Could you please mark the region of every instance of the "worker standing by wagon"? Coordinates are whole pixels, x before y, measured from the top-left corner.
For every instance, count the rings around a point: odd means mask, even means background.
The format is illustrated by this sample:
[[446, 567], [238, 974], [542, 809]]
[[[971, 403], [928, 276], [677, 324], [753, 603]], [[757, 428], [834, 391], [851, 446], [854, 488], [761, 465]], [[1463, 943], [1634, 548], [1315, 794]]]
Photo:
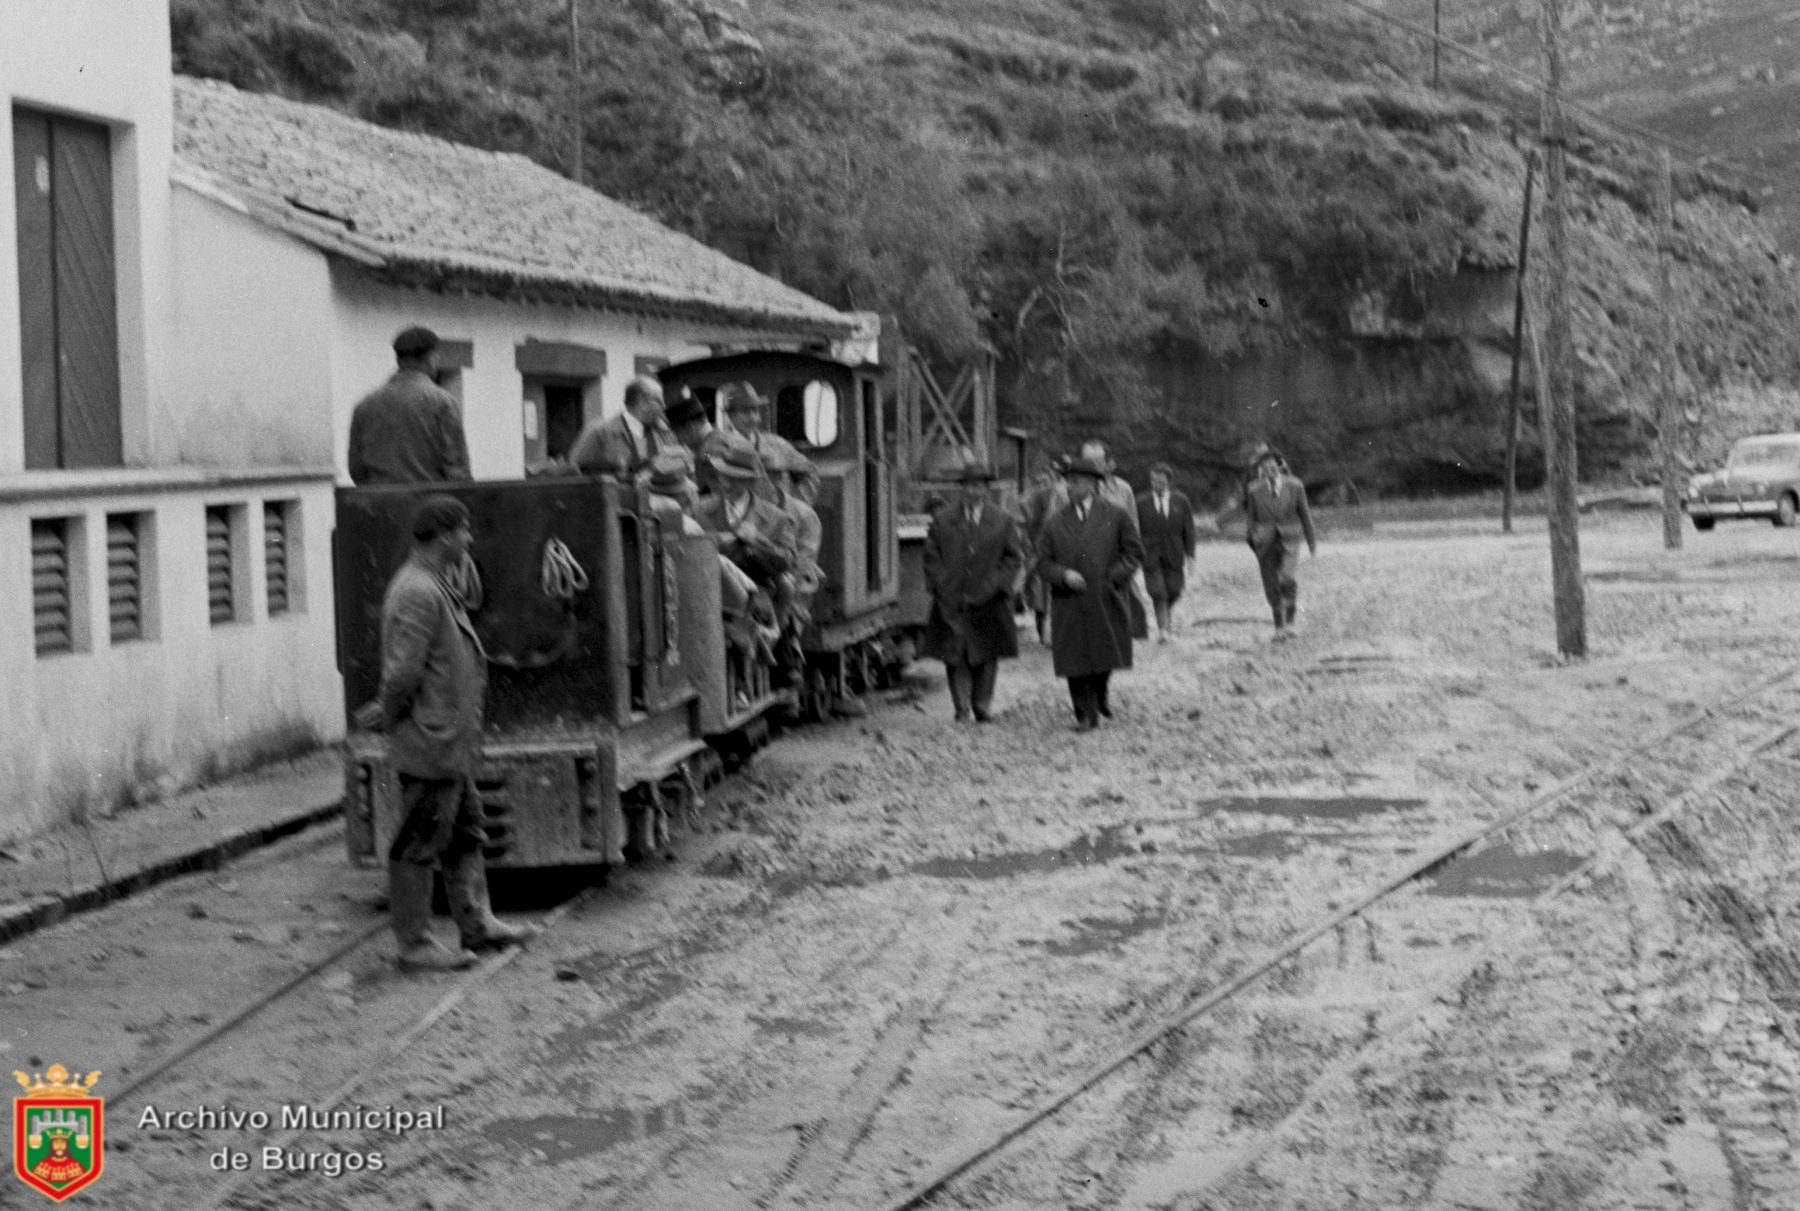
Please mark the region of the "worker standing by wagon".
[[[388, 757], [399, 779], [404, 818], [388, 854], [390, 909], [400, 965], [405, 970], [453, 970], [470, 966], [478, 951], [518, 944], [537, 932], [534, 927], [503, 924], [491, 911], [482, 848], [486, 841], [482, 803], [475, 782], [480, 759], [486, 679], [486, 655], [449, 576], [463, 562], [473, 540], [468, 509], [454, 497], [434, 494], [421, 501], [413, 519], [413, 552], [391, 580], [382, 605], [382, 678], [374, 711], [359, 714], [359, 723], [379, 722], [388, 737]], [[461, 949], [451, 952], [434, 940], [430, 928], [433, 868], [441, 868], [451, 911], [460, 933]]]
[[429, 328], [414, 326], [401, 331], [392, 342], [398, 368], [388, 381], [358, 402], [352, 414], [346, 459], [352, 481], [359, 486], [440, 482], [471, 479], [470, 464], [460, 408], [455, 397], [435, 383], [438, 336]]
[[1026, 558], [1014, 520], [991, 499], [995, 470], [973, 460], [960, 470], [961, 499], [942, 506], [933, 517], [923, 552], [923, 568], [932, 603], [924, 639], [925, 653], [945, 662], [956, 721], [989, 722], [999, 660], [1018, 656], [1018, 644], [1012, 609], [1012, 592]]

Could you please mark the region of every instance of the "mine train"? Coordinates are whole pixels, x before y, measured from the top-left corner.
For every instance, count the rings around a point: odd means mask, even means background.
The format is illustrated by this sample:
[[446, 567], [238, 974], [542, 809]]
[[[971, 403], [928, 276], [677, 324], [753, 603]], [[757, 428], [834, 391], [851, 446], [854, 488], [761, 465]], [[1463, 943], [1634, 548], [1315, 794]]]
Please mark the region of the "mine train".
[[[713, 536], [670, 534], [659, 525], [643, 487], [601, 476], [480, 481], [431, 486], [460, 498], [470, 509], [480, 590], [470, 617], [488, 654], [485, 754], [477, 779], [488, 820], [486, 856], [491, 867], [611, 866], [666, 847], [671, 826], [699, 805], [705, 788], [765, 744], [774, 728], [792, 720], [824, 721], [838, 699], [887, 686], [910, 658], [924, 621], [924, 586], [904, 583], [894, 455], [895, 393], [883, 389], [882, 371], [792, 352], [757, 352], [677, 364], [660, 372], [668, 397], [690, 391], [716, 420], [724, 385], [748, 381], [771, 403], [770, 425], [817, 465], [822, 483], [815, 505], [823, 526], [822, 583], [790, 668], [747, 658], [731, 649], [721, 621], [717, 547]], [[383, 858], [402, 820], [398, 779], [388, 763], [383, 738], [356, 728], [355, 708], [376, 697], [380, 678], [381, 609], [387, 584], [411, 549], [410, 520], [421, 490], [413, 487], [340, 488], [333, 542], [339, 662], [347, 717], [347, 845], [353, 862]], [[920, 578], [916, 551], [904, 561], [906, 580]]]

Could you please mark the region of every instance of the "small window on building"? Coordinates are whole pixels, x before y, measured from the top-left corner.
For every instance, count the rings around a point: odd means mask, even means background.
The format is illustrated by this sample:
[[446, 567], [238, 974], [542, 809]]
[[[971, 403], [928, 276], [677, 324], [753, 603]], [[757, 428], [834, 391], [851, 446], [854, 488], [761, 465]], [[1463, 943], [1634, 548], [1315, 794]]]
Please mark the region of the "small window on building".
[[210, 621], [215, 626], [237, 621], [248, 616], [243, 608], [241, 585], [245, 560], [241, 547], [243, 540], [242, 506], [216, 505], [205, 509], [207, 585]]
[[147, 515], [139, 513], [120, 513], [107, 515], [107, 567], [109, 606], [110, 640], [114, 645], [153, 638], [149, 621], [149, 559], [146, 550], [146, 536], [149, 528]]
[[304, 609], [302, 578], [303, 565], [300, 526], [300, 502], [296, 500], [264, 502], [264, 535], [267, 612], [270, 618], [300, 612]]
[[40, 657], [88, 650], [82, 518], [76, 517], [32, 519], [30, 529], [36, 655]]

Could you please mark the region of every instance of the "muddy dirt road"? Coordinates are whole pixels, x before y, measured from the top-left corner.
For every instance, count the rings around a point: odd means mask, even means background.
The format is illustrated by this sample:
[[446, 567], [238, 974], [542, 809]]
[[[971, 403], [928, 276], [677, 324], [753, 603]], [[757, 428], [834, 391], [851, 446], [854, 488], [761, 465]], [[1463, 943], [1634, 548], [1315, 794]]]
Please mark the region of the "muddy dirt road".
[[[1788, 810], [1800, 788], [1800, 631], [1800, 536], [1761, 525], [1725, 526], [1667, 555], [1654, 516], [1615, 514], [1585, 525], [1592, 658], [1567, 666], [1554, 659], [1545, 536], [1426, 526], [1327, 536], [1317, 560], [1303, 560], [1300, 638], [1272, 646], [1251, 557], [1239, 544], [1205, 545], [1174, 643], [1138, 646], [1139, 668], [1115, 679], [1116, 720], [1078, 736], [1042, 648], [1003, 668], [994, 724], [953, 726], [940, 669], [924, 666], [865, 721], [787, 735], [719, 793], [675, 861], [630, 869], [568, 909], [533, 948], [487, 976], [404, 979], [389, 972], [374, 873], [346, 868], [335, 837], [308, 835], [0, 950], [0, 1017], [25, 1022], [45, 1063], [114, 1040], [118, 1088], [317, 957], [343, 949], [344, 959], [151, 1085], [111, 1103], [108, 1173], [81, 1197], [89, 1206], [349, 1208], [897, 1208], [932, 1190], [935, 1206], [1129, 1208], [1791, 1208], [1800, 1205], [1791, 1134], [1800, 1130], [1800, 844]], [[441, 1127], [281, 1130], [283, 1106], [443, 1111]], [[1283, 947], [1478, 830], [1536, 804], [1534, 818], [1409, 881], [1290, 953]], [[270, 1115], [268, 1127], [166, 1118], [201, 1108]], [[1263, 964], [1268, 973], [1204, 1013], [1193, 1007]]]

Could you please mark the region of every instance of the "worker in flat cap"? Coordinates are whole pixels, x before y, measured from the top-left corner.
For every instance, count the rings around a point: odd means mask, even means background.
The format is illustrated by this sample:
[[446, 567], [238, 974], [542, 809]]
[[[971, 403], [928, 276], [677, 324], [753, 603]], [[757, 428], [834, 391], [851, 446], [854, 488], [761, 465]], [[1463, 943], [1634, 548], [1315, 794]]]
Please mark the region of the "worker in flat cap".
[[1055, 676], [1067, 678], [1078, 732], [1094, 731], [1101, 717], [1112, 716], [1108, 693], [1111, 672], [1132, 666], [1132, 629], [1127, 597], [1142, 562], [1143, 549], [1137, 526], [1126, 510], [1099, 497], [1099, 487], [1109, 474], [1104, 464], [1078, 457], [1066, 469], [1069, 503], [1046, 522], [1037, 544], [1037, 569], [1051, 592], [1051, 643]]
[[438, 338], [430, 328], [414, 326], [401, 331], [392, 342], [398, 368], [384, 384], [358, 402], [352, 414], [348, 447], [348, 471], [356, 485], [410, 484], [467, 480], [472, 478], [459, 401], [436, 383]]
[[[486, 842], [483, 807], [475, 780], [480, 763], [486, 672], [486, 655], [450, 577], [469, 554], [474, 539], [468, 508], [455, 496], [440, 494], [424, 497], [413, 516], [413, 551], [388, 584], [382, 611], [382, 665], [377, 720], [359, 710], [358, 723], [376, 723], [387, 735], [387, 757], [397, 774], [405, 817], [388, 853], [391, 924], [397, 940], [399, 966], [408, 971], [456, 970], [472, 965], [479, 951], [520, 944], [537, 930], [500, 921], [491, 911], [482, 848]], [[460, 935], [460, 948], [447, 950], [432, 935], [430, 925], [433, 870], [441, 868], [452, 915]]]
[[942, 506], [932, 518], [923, 553], [924, 575], [932, 603], [924, 639], [924, 654], [942, 660], [946, 667], [955, 721], [983, 723], [990, 721], [999, 661], [1019, 655], [1012, 605], [1013, 590], [1027, 559], [1022, 540], [1012, 517], [992, 498], [997, 472], [982, 460], [971, 459], [959, 469], [960, 499]]
[[572, 444], [567, 455], [569, 461], [580, 473], [610, 475], [623, 479], [646, 479], [651, 461], [661, 453], [680, 450], [680, 445], [665, 419], [663, 390], [657, 378], [643, 374], [635, 376], [625, 387], [623, 410], [614, 416], [587, 424]]
[[1265, 446], [1254, 456], [1253, 475], [1244, 490], [1246, 539], [1256, 556], [1265, 595], [1272, 612], [1277, 642], [1292, 639], [1297, 622], [1297, 570], [1300, 542], [1303, 537], [1310, 554], [1316, 556], [1316, 537], [1303, 482], [1291, 474], [1279, 452]]
[[[733, 429], [747, 441], [765, 465], [772, 457], [786, 460], [788, 456], [798, 456], [798, 450], [784, 438], [765, 429], [768, 407], [768, 401], [748, 382], [738, 382], [727, 387], [725, 393], [726, 412]], [[771, 480], [766, 473], [757, 481], [756, 492], [760, 498], [773, 502], [777, 494]]]

